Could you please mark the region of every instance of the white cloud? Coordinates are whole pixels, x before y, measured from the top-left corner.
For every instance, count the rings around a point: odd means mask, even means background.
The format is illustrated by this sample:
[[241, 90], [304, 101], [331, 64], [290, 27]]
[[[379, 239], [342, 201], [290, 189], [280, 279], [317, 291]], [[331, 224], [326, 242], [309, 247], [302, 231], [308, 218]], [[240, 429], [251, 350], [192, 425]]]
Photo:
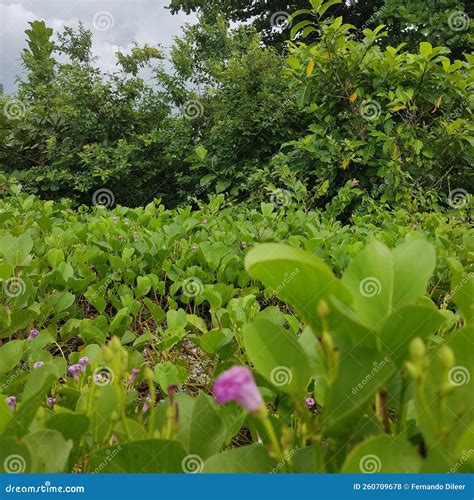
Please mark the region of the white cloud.
[[[80, 20], [93, 34], [93, 54], [98, 57], [97, 65], [104, 71], [113, 71], [116, 67], [115, 51], [128, 52], [136, 40], [139, 44], [160, 45], [168, 48], [172, 43], [173, 37], [179, 34], [183, 25], [187, 22], [193, 22], [196, 17], [183, 14], [173, 15], [165, 7], [169, 4], [169, 0], [34, 0], [28, 1], [0, 0], [0, 83], [3, 83], [6, 91], [10, 91], [14, 88], [15, 76], [22, 71], [20, 58], [22, 49], [26, 46], [24, 30], [28, 28], [28, 21], [44, 19], [47, 25], [57, 31], [61, 30], [64, 26], [76, 26]], [[108, 13], [101, 18], [96, 16], [101, 13]]]

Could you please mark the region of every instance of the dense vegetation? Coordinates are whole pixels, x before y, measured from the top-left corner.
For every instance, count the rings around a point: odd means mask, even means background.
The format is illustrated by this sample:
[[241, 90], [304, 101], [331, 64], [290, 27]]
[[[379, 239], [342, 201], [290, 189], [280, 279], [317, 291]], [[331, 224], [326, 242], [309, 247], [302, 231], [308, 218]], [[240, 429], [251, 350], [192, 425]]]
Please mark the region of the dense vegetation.
[[[117, 54], [118, 72], [103, 76], [93, 63], [91, 32], [67, 28], [55, 38], [44, 22], [31, 22], [23, 58], [27, 72], [15, 95], [3, 95], [0, 133], [0, 472], [474, 472], [474, 383], [474, 232], [472, 225], [473, 152], [474, 148], [472, 22], [459, 1], [430, 2], [431, 17], [400, 0], [361, 3], [360, 8], [313, 0], [288, 18], [287, 43], [265, 23], [278, 9], [249, 10], [249, 2], [172, 2], [172, 8], [200, 11], [200, 21], [177, 39], [167, 65], [160, 47], [136, 46], [130, 54]], [[251, 19], [256, 23], [231, 29], [229, 22]], [[153, 84], [144, 78], [144, 70], [154, 74]]]

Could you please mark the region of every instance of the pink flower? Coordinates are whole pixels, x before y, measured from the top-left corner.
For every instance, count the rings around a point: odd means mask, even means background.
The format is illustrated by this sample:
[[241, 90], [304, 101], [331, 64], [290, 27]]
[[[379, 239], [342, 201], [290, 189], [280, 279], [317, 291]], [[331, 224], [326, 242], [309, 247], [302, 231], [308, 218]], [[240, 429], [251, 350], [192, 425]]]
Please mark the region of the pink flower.
[[315, 398], [309, 397], [305, 399], [306, 405], [309, 409], [314, 409], [316, 404], [314, 399]]
[[85, 372], [87, 364], [89, 363], [89, 357], [85, 356], [80, 358], [79, 363], [78, 363], [81, 368], [81, 371], [84, 372]]
[[230, 401], [236, 401], [249, 412], [255, 412], [263, 406], [264, 402], [251, 373], [246, 367], [236, 366], [221, 374], [214, 383], [213, 390], [215, 397], [216, 404], [223, 404]]
[[72, 364], [68, 369], [69, 374], [70, 374], [73, 376], [74, 380], [79, 380], [79, 375], [82, 370], [82, 368], [80, 364]]
[[56, 403], [56, 398], [52, 397], [48, 397], [47, 399], [47, 403], [50, 408], [53, 409]]
[[33, 364], [33, 368], [36, 369], [44, 365], [45, 364], [41, 361], [38, 361]]
[[145, 402], [142, 409], [142, 412], [145, 413], [149, 408], [152, 403], [151, 397], [149, 396], [147, 396], [145, 400]]
[[6, 398], [5, 397], [5, 402], [7, 403], [10, 408], [11, 411], [14, 412], [16, 408], [16, 397], [14, 396], [10, 396]]
[[31, 341], [38, 336], [40, 332], [36, 329], [32, 329], [29, 333], [29, 334], [27, 338], [28, 341]]
[[128, 380], [129, 385], [133, 384], [137, 377], [138, 377], [140, 370], [139, 368], [133, 368], [131, 374], [129, 381]]

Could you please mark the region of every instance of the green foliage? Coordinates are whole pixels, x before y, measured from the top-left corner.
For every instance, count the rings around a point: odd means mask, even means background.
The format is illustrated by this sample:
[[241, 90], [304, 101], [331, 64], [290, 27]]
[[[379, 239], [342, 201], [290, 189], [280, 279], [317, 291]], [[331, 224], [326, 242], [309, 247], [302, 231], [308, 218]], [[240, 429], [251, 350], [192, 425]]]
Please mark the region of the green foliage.
[[[472, 362], [468, 353], [472, 335], [472, 248], [463, 246], [473, 235], [467, 221], [468, 209], [442, 213], [375, 212], [355, 217], [351, 225], [343, 225], [327, 212], [302, 210], [294, 203], [279, 209], [265, 203], [258, 209], [225, 204], [222, 194], [195, 212], [189, 206], [168, 212], [157, 200], [140, 209], [69, 208], [67, 204], [41, 200], [19, 192], [16, 185], [3, 180], [6, 197], [2, 200], [0, 262], [0, 419], [2, 467], [31, 472], [250, 472], [358, 472], [375, 467], [387, 472], [471, 470], [472, 464], [461, 457], [474, 416], [470, 403]], [[208, 394], [215, 375], [236, 363], [254, 366], [259, 389], [270, 409], [265, 427], [259, 415], [248, 415], [234, 403], [218, 407]], [[88, 362], [75, 378], [69, 370], [87, 356]], [[397, 454], [385, 445], [390, 439], [398, 441]], [[314, 411], [304, 403], [309, 395], [317, 401]], [[21, 458], [16, 464], [5, 459], [13, 454]], [[14, 412], [5, 401], [15, 396]], [[33, 327], [40, 333], [31, 338]]]

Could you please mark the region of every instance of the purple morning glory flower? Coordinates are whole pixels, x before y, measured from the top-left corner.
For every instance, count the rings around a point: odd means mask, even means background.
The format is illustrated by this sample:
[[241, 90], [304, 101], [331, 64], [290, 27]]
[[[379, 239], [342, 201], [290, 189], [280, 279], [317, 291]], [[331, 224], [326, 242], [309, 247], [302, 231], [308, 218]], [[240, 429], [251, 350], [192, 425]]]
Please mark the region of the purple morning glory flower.
[[36, 329], [32, 329], [29, 333], [29, 334], [27, 338], [28, 341], [31, 341], [38, 336], [40, 332]]
[[131, 373], [130, 380], [129, 379], [129, 384], [133, 384], [133, 383], [136, 379], [140, 371], [140, 369], [138, 368], [134, 368]]
[[145, 400], [145, 402], [142, 409], [142, 412], [145, 413], [149, 408], [152, 403], [151, 397], [149, 396], [147, 396]]
[[306, 405], [309, 409], [314, 409], [316, 404], [314, 398], [310, 397], [309, 397], [305, 399]]
[[50, 408], [53, 409], [56, 403], [56, 398], [50, 397], [47, 398], [47, 403]]
[[14, 396], [10, 396], [6, 398], [5, 397], [5, 402], [7, 403], [10, 408], [11, 411], [14, 412], [16, 408], [16, 397]]
[[81, 368], [81, 371], [84, 372], [85, 372], [87, 365], [89, 362], [89, 357], [85, 356], [80, 358], [79, 363], [78, 363]]
[[72, 364], [68, 369], [68, 373], [72, 375], [74, 379], [75, 380], [79, 380], [79, 375], [82, 370], [82, 368], [80, 364]]
[[218, 377], [214, 384], [213, 388], [216, 404], [223, 404], [230, 401], [235, 401], [250, 412], [254, 412], [260, 409], [264, 404], [262, 397], [251, 373], [246, 367], [236, 366], [224, 372]]
[[38, 361], [33, 364], [33, 368], [36, 369], [44, 365], [44, 362], [40, 361]]

